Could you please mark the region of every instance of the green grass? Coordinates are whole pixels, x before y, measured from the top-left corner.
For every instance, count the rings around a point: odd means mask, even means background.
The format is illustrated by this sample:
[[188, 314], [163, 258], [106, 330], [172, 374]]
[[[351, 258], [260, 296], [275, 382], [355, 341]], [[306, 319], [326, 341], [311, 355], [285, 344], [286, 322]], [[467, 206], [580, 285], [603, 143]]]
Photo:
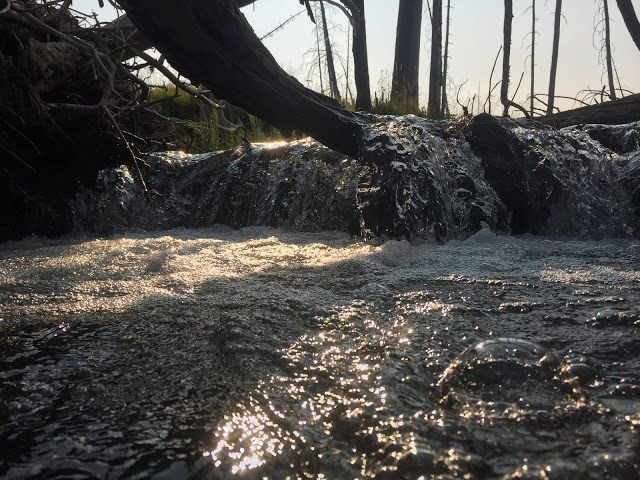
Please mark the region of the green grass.
[[233, 124], [240, 124], [243, 128], [236, 132], [231, 132], [220, 127], [217, 114], [214, 110], [210, 118], [203, 118], [200, 104], [197, 99], [172, 85], [164, 87], [156, 87], [151, 90], [149, 97], [149, 101], [154, 109], [165, 116], [177, 119], [181, 121], [177, 134], [182, 145], [187, 152], [196, 153], [229, 149], [240, 145], [243, 141], [243, 137], [250, 142], [260, 142], [282, 140], [282, 135], [274, 128], [240, 108], [234, 106], [223, 101], [225, 117]]

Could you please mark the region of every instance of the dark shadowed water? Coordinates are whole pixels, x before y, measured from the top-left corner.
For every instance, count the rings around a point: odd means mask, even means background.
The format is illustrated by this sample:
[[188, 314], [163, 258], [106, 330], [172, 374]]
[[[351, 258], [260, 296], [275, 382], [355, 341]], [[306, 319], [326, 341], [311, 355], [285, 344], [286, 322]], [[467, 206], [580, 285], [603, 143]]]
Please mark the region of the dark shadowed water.
[[638, 430], [640, 421], [640, 242], [631, 240], [567, 241], [497, 236], [483, 230], [467, 240], [442, 244], [389, 241], [381, 245], [364, 244], [342, 233], [293, 233], [265, 228], [247, 228], [236, 231], [218, 228], [124, 235], [103, 240], [75, 238], [55, 241], [34, 240], [0, 245], [0, 476], [7, 478], [200, 478], [451, 479], [455, 478], [640, 479]]

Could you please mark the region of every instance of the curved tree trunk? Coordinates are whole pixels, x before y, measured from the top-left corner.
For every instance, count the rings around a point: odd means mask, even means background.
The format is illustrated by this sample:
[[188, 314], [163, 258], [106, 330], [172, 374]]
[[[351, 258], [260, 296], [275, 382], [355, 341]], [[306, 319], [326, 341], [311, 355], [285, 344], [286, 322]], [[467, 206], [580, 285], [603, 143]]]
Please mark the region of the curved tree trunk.
[[[139, 31], [131, 20], [127, 15], [122, 15], [104, 28], [116, 30], [115, 35], [117, 37], [124, 36], [132, 47], [126, 51], [122, 61], [135, 57], [137, 51], [143, 51], [152, 48], [154, 45], [143, 33]], [[240, 8], [248, 6], [256, 2], [258, 0], [234, 0], [235, 4]], [[118, 43], [114, 46], [119, 48], [122, 41], [118, 38]]]
[[555, 98], [555, 93], [558, 59], [562, 10], [562, 0], [556, 0], [556, 4], [554, 24], [554, 32], [551, 64], [547, 108], [547, 115], [553, 114]]
[[626, 26], [634, 42], [640, 51], [640, 24], [633, 5], [632, 0], [617, 0], [617, 4]]
[[394, 66], [392, 82], [391, 100], [395, 103], [408, 111], [417, 111], [419, 107], [419, 64], [422, 6], [422, 0], [400, 0], [397, 27]]
[[308, 89], [281, 69], [271, 54], [259, 40], [233, 0], [185, 0], [178, 2], [171, 0], [122, 0], [121, 3], [136, 25], [179, 71], [189, 77], [193, 84], [205, 84], [217, 98], [222, 98], [258, 116], [286, 133], [295, 130], [303, 131], [333, 149], [354, 157], [358, 157], [365, 121], [361, 116], [345, 110], [335, 101]]

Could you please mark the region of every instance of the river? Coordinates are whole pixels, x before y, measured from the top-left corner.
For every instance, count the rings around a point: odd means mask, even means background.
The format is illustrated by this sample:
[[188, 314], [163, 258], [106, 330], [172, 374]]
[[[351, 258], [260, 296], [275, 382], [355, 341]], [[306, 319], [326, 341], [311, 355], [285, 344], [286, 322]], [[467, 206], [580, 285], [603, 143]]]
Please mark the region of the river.
[[7, 478], [167, 478], [324, 478], [328, 479], [477, 478], [639, 478], [640, 378], [640, 243], [636, 240], [558, 240], [529, 236], [497, 236], [484, 229], [465, 241], [365, 243], [350, 235], [332, 232], [301, 233], [263, 227], [213, 228], [121, 234], [101, 239], [74, 236], [53, 240], [35, 238], [0, 245], [0, 476]]

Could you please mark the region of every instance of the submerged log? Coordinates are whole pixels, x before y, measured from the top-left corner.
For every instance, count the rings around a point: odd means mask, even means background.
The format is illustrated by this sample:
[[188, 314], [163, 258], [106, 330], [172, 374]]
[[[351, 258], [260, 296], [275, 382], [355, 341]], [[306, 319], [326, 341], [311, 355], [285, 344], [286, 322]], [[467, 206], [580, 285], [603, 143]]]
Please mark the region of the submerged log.
[[217, 98], [223, 98], [274, 125], [285, 133], [300, 130], [333, 149], [354, 157], [358, 156], [366, 121], [364, 117], [343, 109], [336, 101], [308, 89], [281, 69], [271, 54], [259, 40], [233, 0], [208, 1], [204, 0], [188, 0], [178, 3], [168, 0], [126, 0], [121, 2], [134, 23], [168, 59], [172, 66], [188, 77], [195, 84], [205, 84]]
[[635, 122], [640, 120], [640, 94], [634, 94], [614, 101], [610, 101], [541, 117], [537, 117], [535, 121], [558, 128], [583, 124], [602, 124], [617, 125]]

